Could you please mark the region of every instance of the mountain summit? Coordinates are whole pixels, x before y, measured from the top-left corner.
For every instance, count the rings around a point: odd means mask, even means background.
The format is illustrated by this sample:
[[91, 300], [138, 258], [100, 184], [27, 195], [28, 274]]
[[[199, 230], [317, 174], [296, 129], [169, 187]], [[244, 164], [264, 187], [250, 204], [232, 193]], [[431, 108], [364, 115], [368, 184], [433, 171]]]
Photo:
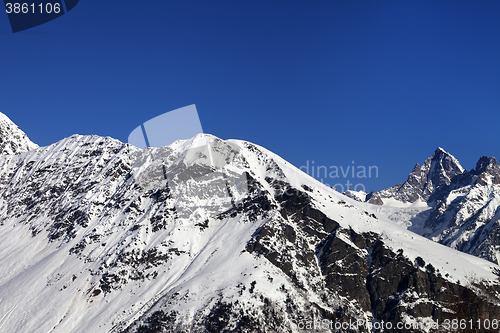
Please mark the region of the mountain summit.
[[433, 326], [456, 317], [489, 320], [500, 317], [500, 304], [494, 295], [500, 291], [497, 273], [500, 267], [490, 262], [455, 250], [420, 236], [373, 212], [377, 206], [354, 201], [317, 181], [266, 149], [245, 141], [220, 139], [205, 133], [188, 140], [178, 141], [167, 147], [141, 149], [110, 138], [75, 135], [49, 146], [35, 149], [22, 154], [0, 156], [0, 315], [0, 329], [6, 332], [60, 333], [231, 332], [373, 332], [373, 323], [392, 323], [383, 332], [405, 332], [398, 327], [418, 327], [409, 331], [428, 332]]
[[21, 153], [37, 148], [39, 146], [32, 142], [24, 132], [5, 115], [2, 113], [0, 113], [0, 155], [13, 155]]
[[[500, 167], [497, 160], [493, 157], [482, 156], [477, 163], [475, 169], [465, 170], [460, 164], [457, 159], [443, 149], [439, 147], [431, 157], [426, 160], [422, 167], [417, 163], [405, 182], [378, 192], [373, 192], [366, 196], [366, 202], [381, 206], [376, 212], [392, 217], [391, 219], [428, 238], [454, 248], [486, 259], [496, 263], [500, 263], [500, 217], [497, 213], [500, 209]], [[345, 193], [351, 197], [356, 196], [351, 193]], [[417, 209], [418, 204], [421, 208]]]
[[425, 161], [422, 167], [417, 163], [405, 182], [401, 185], [397, 185], [379, 192], [380, 198], [393, 198], [402, 202], [408, 202], [412, 203], [420, 199], [426, 202], [434, 200], [436, 195], [444, 188], [450, 185], [453, 178], [461, 174], [465, 171], [456, 158], [443, 149], [439, 147], [432, 156]]

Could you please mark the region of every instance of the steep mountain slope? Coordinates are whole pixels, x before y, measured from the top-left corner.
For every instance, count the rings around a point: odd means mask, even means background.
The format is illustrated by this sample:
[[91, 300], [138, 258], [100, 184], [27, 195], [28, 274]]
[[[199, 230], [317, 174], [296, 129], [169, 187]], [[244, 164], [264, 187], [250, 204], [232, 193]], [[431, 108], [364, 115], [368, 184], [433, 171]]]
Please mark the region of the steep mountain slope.
[[0, 112], [0, 155], [10, 155], [22, 153], [38, 147], [39, 146], [30, 141], [26, 134], [5, 115]]
[[[427, 159], [422, 167], [417, 164], [404, 183], [389, 188], [377, 193], [372, 193], [369, 202], [384, 205], [373, 212], [384, 215], [418, 233], [433, 240], [467, 253], [498, 263], [500, 259], [500, 227], [498, 211], [500, 204], [500, 166], [495, 158], [483, 156], [478, 161], [475, 169], [465, 170], [453, 156], [439, 147], [431, 158]], [[377, 198], [378, 202], [373, 202], [373, 198]]]
[[[248, 142], [232, 140], [223, 141], [213, 136], [202, 134], [189, 140], [176, 142], [168, 147], [139, 149], [110, 138], [75, 135], [50, 146], [0, 158], [0, 332], [329, 332], [340, 324], [345, 332], [370, 332], [373, 325], [384, 325], [385, 332], [430, 331], [432, 325], [454, 318], [493, 319], [500, 317], [498, 266], [428, 240], [368, 211], [372, 205], [356, 202], [319, 183], [271, 152]], [[397, 329], [397, 323], [411, 325], [408, 329]]]

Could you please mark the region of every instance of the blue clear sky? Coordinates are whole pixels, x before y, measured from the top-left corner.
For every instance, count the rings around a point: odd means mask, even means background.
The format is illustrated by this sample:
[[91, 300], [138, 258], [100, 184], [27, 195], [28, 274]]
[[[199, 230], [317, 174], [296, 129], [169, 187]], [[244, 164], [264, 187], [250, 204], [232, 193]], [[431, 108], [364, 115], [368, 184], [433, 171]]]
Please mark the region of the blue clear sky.
[[368, 179], [324, 179], [330, 183], [363, 183], [367, 190], [378, 190], [405, 180], [416, 162], [423, 162], [439, 145], [453, 154], [470, 170], [481, 155], [500, 156], [499, 124], [500, 116], [500, 1], [409, 1], [233, 0], [227, 1], [81, 0], [75, 9], [58, 19], [30, 30], [12, 35], [6, 14], [0, 16], [1, 61], [0, 72], [0, 111], [8, 115], [39, 145], [48, 145], [75, 133], [109, 136], [125, 141], [136, 126], [167, 111], [196, 103], [204, 131], [225, 139], [234, 138], [247, 140], [262, 145], [298, 166], [314, 160], [315, 165], [334, 166], [378, 166], [379, 174]]

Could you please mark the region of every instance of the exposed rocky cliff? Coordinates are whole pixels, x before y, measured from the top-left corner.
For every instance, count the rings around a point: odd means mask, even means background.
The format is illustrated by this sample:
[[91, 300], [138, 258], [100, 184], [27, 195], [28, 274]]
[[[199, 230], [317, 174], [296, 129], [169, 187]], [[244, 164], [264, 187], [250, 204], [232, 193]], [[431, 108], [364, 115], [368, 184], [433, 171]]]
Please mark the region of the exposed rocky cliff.
[[393, 198], [402, 202], [414, 202], [418, 200], [429, 202], [437, 199], [451, 183], [454, 177], [463, 173], [464, 171], [458, 160], [441, 148], [437, 148], [432, 157], [428, 158], [422, 166], [417, 163], [405, 182], [381, 191], [380, 198]]

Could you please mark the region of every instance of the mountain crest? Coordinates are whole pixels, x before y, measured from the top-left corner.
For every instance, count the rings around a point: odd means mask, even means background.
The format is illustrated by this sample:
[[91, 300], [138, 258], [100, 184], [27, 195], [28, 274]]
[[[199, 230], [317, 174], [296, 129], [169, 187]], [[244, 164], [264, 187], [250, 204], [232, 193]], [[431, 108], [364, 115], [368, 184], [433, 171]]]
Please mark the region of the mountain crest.
[[432, 157], [427, 160], [424, 165], [424, 168], [428, 169], [428, 179], [432, 180], [435, 188], [444, 184], [449, 185], [453, 177], [464, 172], [464, 168], [460, 164], [458, 160], [453, 156], [440, 147], [438, 147], [435, 151]]
[[413, 169], [411, 173], [412, 174], [419, 177], [421, 176], [421, 167], [419, 163], [416, 163], [416, 164]]
[[497, 160], [494, 157], [482, 156], [478, 161], [476, 164], [476, 168], [473, 172], [476, 174], [480, 174], [485, 172], [490, 174], [492, 175], [496, 175], [500, 172], [500, 167]]
[[476, 168], [470, 171], [471, 175], [477, 175], [476, 184], [480, 185], [495, 184], [500, 184], [500, 167], [497, 160], [493, 157], [482, 156], [478, 161], [476, 165]]
[[[473, 318], [478, 313], [486, 313], [492, 318], [500, 318], [500, 307], [466, 284], [468, 270], [488, 283], [491, 293], [500, 292], [500, 285], [489, 263], [442, 246], [402, 228], [378, 214], [377, 207], [355, 202], [319, 182], [266, 149], [245, 141], [221, 139], [201, 133], [192, 139], [175, 142], [169, 146], [142, 149], [110, 138], [75, 135], [26, 154], [11, 155], [0, 157], [0, 268], [0, 325], [2, 332], [102, 333], [171, 332], [331, 332], [335, 323], [403, 323], [409, 317], [422, 322], [441, 323], [460, 314], [464, 318]], [[364, 324], [343, 331], [368, 333], [374, 330]], [[378, 192], [365, 195], [373, 204], [377, 202]], [[426, 171], [421, 168], [420, 179], [426, 179]], [[469, 299], [477, 299], [471, 307]]]
[[38, 147], [39, 146], [31, 141], [25, 133], [4, 114], [0, 113], [0, 155], [14, 155], [29, 151]]
[[[439, 146], [434, 152], [432, 156], [426, 160], [422, 166], [418, 163], [415, 166], [405, 182], [401, 185], [397, 185], [386, 189], [380, 192], [380, 198], [392, 198], [404, 202], [414, 202], [418, 200], [427, 201], [433, 199], [433, 193], [442, 188], [450, 185], [452, 178], [464, 172], [464, 168], [460, 164], [457, 159]], [[379, 200], [378, 204], [381, 204]]]
[[[465, 170], [460, 164], [457, 159], [439, 146], [430, 158], [426, 160], [422, 166], [417, 163], [405, 182], [366, 196], [366, 202], [380, 206], [393, 204], [387, 199], [394, 199], [402, 203], [413, 203], [419, 200], [427, 204], [428, 208], [426, 212], [421, 211], [415, 215], [410, 212], [411, 208], [405, 213], [411, 215], [407, 222], [415, 231], [426, 237], [462, 251], [485, 258], [495, 263], [500, 263], [500, 253], [498, 249], [500, 245], [500, 203], [498, 199], [500, 195], [500, 181], [500, 165], [495, 157], [482, 156], [478, 161], [474, 170]], [[395, 216], [398, 220], [403, 213], [399, 212]]]

